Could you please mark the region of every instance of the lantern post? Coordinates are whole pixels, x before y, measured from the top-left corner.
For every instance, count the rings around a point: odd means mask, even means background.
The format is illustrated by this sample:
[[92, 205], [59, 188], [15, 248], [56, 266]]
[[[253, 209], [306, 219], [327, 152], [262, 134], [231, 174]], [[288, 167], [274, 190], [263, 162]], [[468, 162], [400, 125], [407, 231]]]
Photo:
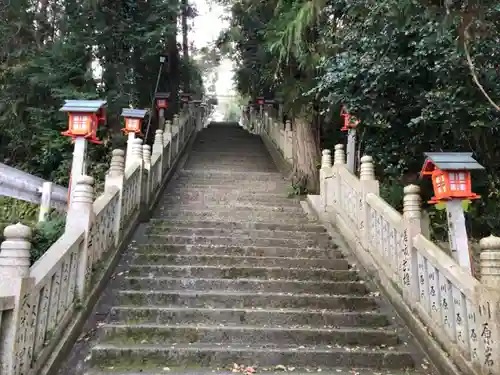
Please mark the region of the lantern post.
[[341, 131], [348, 131], [347, 147], [346, 151], [347, 167], [351, 173], [355, 174], [356, 170], [356, 127], [360, 121], [346, 111], [344, 107], [342, 107], [341, 112], [341, 117], [344, 117], [344, 125], [341, 129]]
[[194, 107], [196, 116], [195, 117], [195, 122], [194, 126], [197, 132], [198, 131], [202, 129], [202, 104], [202, 100], [196, 99], [197, 100], [192, 100], [193, 106]]
[[462, 268], [473, 274], [471, 256], [465, 222], [464, 207], [462, 202], [480, 198], [480, 196], [472, 192], [471, 187], [471, 170], [481, 170], [485, 168], [472, 158], [472, 153], [458, 152], [429, 152], [424, 154], [427, 158], [420, 173], [421, 177], [426, 176], [431, 176], [435, 196], [427, 203], [434, 204], [445, 204], [447, 212], [449, 242], [451, 251], [453, 257]]
[[73, 182], [77, 181], [79, 177], [86, 174], [86, 151], [88, 142], [99, 144], [103, 144], [96, 136], [98, 126], [100, 122], [105, 122], [105, 110], [106, 101], [100, 100], [65, 100], [64, 106], [60, 108], [60, 112], [67, 112], [69, 117], [68, 126], [68, 130], [60, 134], [73, 138], [74, 144], [74, 148], [72, 164], [70, 175], [68, 205], [71, 208], [72, 191], [74, 186]]
[[125, 127], [121, 129], [128, 137], [127, 143], [126, 160], [127, 161], [129, 160], [131, 155], [133, 142], [136, 136], [142, 136], [142, 122], [148, 112], [147, 110], [134, 109], [128, 108], [123, 108], [121, 115], [125, 120]]
[[192, 98], [192, 95], [189, 93], [180, 93], [181, 109], [184, 110], [190, 102]]
[[168, 100], [170, 96], [170, 92], [159, 92], [155, 94], [156, 107], [158, 111], [159, 125], [159, 129], [165, 131], [164, 127], [165, 121], [165, 111], [168, 107]]

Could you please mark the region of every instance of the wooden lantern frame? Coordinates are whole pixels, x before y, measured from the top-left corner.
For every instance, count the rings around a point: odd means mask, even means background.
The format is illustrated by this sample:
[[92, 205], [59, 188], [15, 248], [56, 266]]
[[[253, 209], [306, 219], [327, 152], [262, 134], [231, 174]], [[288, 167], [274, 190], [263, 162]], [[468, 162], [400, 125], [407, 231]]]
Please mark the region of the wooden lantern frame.
[[126, 134], [133, 133], [137, 135], [142, 136], [142, 124], [143, 120], [148, 112], [148, 110], [135, 109], [129, 108], [123, 108], [121, 116], [123, 116], [125, 120], [125, 127], [121, 130]]
[[61, 133], [61, 135], [71, 137], [73, 140], [78, 137], [82, 137], [95, 144], [102, 144], [103, 142], [97, 138], [97, 129], [100, 122], [105, 122], [106, 118], [105, 109], [106, 101], [96, 100], [66, 100], [64, 106], [59, 110], [63, 112], [67, 112], [69, 117], [67, 130]]
[[[425, 153], [428, 157], [423, 165], [420, 176], [430, 176], [432, 181], [434, 195], [428, 203], [433, 204], [444, 202], [453, 199], [471, 200], [480, 198], [480, 196], [472, 191], [471, 176], [471, 169], [484, 169], [471, 157], [472, 153]], [[447, 156], [450, 161], [445, 160]]]

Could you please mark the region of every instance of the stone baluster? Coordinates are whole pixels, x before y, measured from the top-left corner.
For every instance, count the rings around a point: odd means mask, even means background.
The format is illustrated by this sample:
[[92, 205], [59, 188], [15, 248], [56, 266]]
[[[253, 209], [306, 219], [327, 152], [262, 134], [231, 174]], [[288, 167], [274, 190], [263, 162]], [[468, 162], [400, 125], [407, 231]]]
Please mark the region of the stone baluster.
[[332, 174], [332, 162], [331, 151], [325, 148], [322, 152], [320, 174], [320, 195], [322, 202], [323, 208], [325, 212], [327, 211], [328, 201], [328, 178], [330, 178]]
[[321, 169], [326, 169], [331, 167], [332, 166], [332, 162], [331, 151], [327, 149], [326, 149], [322, 151], [321, 165]]
[[151, 146], [146, 144], [142, 146], [143, 148], [143, 164], [144, 168], [143, 181], [143, 192], [141, 198], [142, 202], [144, 206], [144, 210], [147, 211], [149, 204], [149, 199], [151, 192], [152, 181], [151, 170]]
[[0, 280], [27, 277], [29, 276], [31, 243], [32, 231], [29, 227], [19, 223], [5, 227], [4, 232], [3, 232], [5, 240], [2, 243], [0, 249]]
[[78, 232], [84, 229], [85, 233], [85, 240], [83, 245], [80, 249], [79, 256], [77, 274], [77, 286], [78, 294], [82, 300], [86, 297], [86, 292], [87, 280], [89, 280], [92, 268], [94, 246], [88, 246], [91, 239], [92, 224], [94, 220], [93, 202], [95, 197], [94, 186], [94, 180], [91, 176], [82, 175], [77, 181], [74, 191], [74, 195], [67, 216], [65, 230]]
[[361, 158], [360, 175], [360, 181], [364, 181], [375, 180], [375, 170], [373, 162], [373, 158], [370, 156], [365, 155]]
[[286, 160], [291, 164], [293, 164], [293, 137], [292, 124], [290, 120], [286, 120], [285, 123], [285, 142], [284, 155]]
[[337, 144], [336, 146], [335, 144], [334, 155], [334, 165], [338, 165], [345, 164], [345, 156], [344, 145], [342, 144]]
[[366, 196], [369, 194], [374, 194], [379, 195], [379, 185], [375, 175], [373, 160], [371, 156], [366, 155], [361, 158], [360, 175], [360, 180], [362, 188], [361, 196], [357, 199], [356, 206], [359, 208], [360, 216], [358, 220], [358, 228], [362, 237], [361, 242], [364, 247], [368, 249], [370, 245], [369, 220], [369, 208], [366, 202]]
[[121, 240], [121, 223], [123, 192], [125, 165], [125, 152], [119, 148], [112, 151], [112, 156], [109, 169], [105, 177], [105, 192], [112, 192], [118, 188], [119, 200], [117, 206], [113, 212], [114, 218], [113, 224], [114, 240], [115, 246], [118, 246]]
[[480, 257], [480, 263], [481, 283], [489, 287], [495, 288], [500, 291], [500, 237], [491, 235], [480, 240], [480, 246], [481, 250]]
[[403, 239], [403, 247], [401, 255], [399, 268], [402, 273], [402, 283], [403, 295], [406, 300], [410, 302], [415, 303], [419, 298], [418, 271], [418, 266], [417, 253], [413, 246], [413, 240], [415, 236], [421, 233], [422, 221], [420, 187], [416, 185], [409, 185], [404, 188], [403, 208], [404, 230], [402, 235]]
[[[17, 340], [16, 336], [25, 333], [18, 330], [25, 304], [31, 304], [31, 292], [33, 289], [34, 279], [29, 277], [30, 273], [30, 257], [32, 230], [28, 227], [20, 223], [6, 227], [3, 232], [5, 239], [0, 247], [0, 289], [6, 292], [13, 297], [14, 304], [13, 308], [3, 310], [0, 303], [0, 316], [2, 319], [0, 323], [2, 336], [2, 342], [0, 342], [0, 374], [16, 374], [16, 359], [25, 365], [21, 368], [17, 367], [17, 369], [25, 373], [28, 362], [26, 352], [23, 358], [15, 357], [22, 352], [24, 342], [21, 336], [21, 341]], [[29, 327], [32, 322], [33, 314], [28, 314], [24, 317], [26, 326]]]
[[179, 152], [180, 136], [179, 119], [179, 115], [175, 114], [173, 118], [172, 131], [174, 141], [172, 145], [173, 149], [172, 154], [172, 158], [178, 157], [177, 156]]
[[165, 163], [168, 163], [168, 160], [166, 160], [166, 155], [164, 152], [164, 134], [162, 130], [158, 129], [155, 134], [155, 137], [152, 152], [153, 155], [160, 155], [160, 159], [156, 162], [160, 164], [158, 168], [158, 173], [156, 177], [157, 180], [153, 182], [156, 186], [160, 184], [162, 180], [163, 171], [166, 166]]
[[143, 157], [143, 145], [141, 139], [136, 139], [133, 144], [131, 156], [131, 162], [140, 166], [141, 172], [140, 170], [139, 184], [137, 190], [137, 194], [135, 198], [135, 202], [134, 206], [140, 204], [140, 198], [142, 193], [141, 189], [142, 185], [142, 182], [144, 178], [143, 173], [144, 166]]
[[157, 129], [155, 133], [155, 136], [153, 145], [152, 154], [163, 154], [164, 144], [164, 134], [163, 130], [159, 129]]
[[164, 139], [163, 144], [165, 145], [169, 143], [167, 142], [170, 142], [172, 138], [172, 121], [170, 120], [166, 120], [165, 125], [164, 135]]

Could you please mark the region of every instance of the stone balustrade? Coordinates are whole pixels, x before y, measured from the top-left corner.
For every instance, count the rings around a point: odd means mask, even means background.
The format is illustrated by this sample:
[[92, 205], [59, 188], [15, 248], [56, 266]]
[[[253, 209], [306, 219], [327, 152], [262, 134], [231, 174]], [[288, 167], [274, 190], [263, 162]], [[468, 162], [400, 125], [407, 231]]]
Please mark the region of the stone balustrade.
[[359, 178], [347, 170], [343, 145], [336, 145], [334, 155], [334, 162], [332, 166], [329, 149], [323, 152], [321, 171], [320, 196], [308, 196], [309, 203], [323, 220], [337, 227], [342, 235], [365, 267], [371, 272], [396, 306], [398, 297], [419, 325], [423, 323], [429, 339], [436, 340], [440, 347], [464, 373], [480, 375], [500, 375], [500, 360], [495, 355], [500, 349], [500, 238], [491, 236], [481, 240], [481, 281], [477, 280], [463, 269], [434, 243], [422, 234], [423, 223], [421, 209], [420, 188], [414, 184], [404, 188], [404, 207], [402, 215], [379, 196], [379, 184], [375, 177], [373, 159], [369, 156], [362, 157]]
[[[333, 153], [329, 150], [322, 151], [320, 174], [320, 195], [308, 195], [309, 206], [333, 232], [338, 231], [353, 251], [362, 265], [374, 278], [396, 308], [409, 324], [413, 332], [425, 347], [435, 362], [450, 363], [464, 373], [478, 375], [500, 375], [500, 360], [497, 354], [500, 350], [500, 237], [491, 236], [482, 239], [480, 260], [481, 276], [480, 282], [465, 271], [448, 255], [427, 237], [426, 222], [422, 216], [420, 190], [415, 184], [404, 188], [404, 209], [402, 215], [379, 196], [379, 184], [375, 177], [373, 159], [369, 156], [362, 156], [359, 177], [347, 170], [344, 145], [337, 144]], [[273, 123], [264, 117], [260, 133], [266, 144], [272, 144], [289, 163], [293, 160], [293, 132], [290, 124]], [[254, 117], [254, 122], [259, 123], [258, 117]]]
[[85, 306], [92, 305], [91, 301], [97, 298], [114, 268], [120, 252], [138, 223], [141, 211], [149, 211], [172, 172], [181, 152], [196, 131], [204, 126], [197, 123], [206, 120], [195, 111], [190, 115], [174, 117], [174, 124], [164, 132], [160, 129], [156, 132], [153, 148], [142, 144], [142, 139], [134, 138], [129, 162], [125, 168], [125, 151], [114, 149], [106, 178], [104, 192], [95, 199], [94, 180], [91, 176], [81, 176], [76, 183], [73, 200], [68, 210], [65, 232], [37, 262], [30, 266], [31, 229], [19, 223], [7, 227], [4, 232], [5, 240], [0, 247], [0, 373], [9, 375], [48, 374], [52, 365], [60, 354], [65, 341], [79, 332], [85, 319], [82, 315]]

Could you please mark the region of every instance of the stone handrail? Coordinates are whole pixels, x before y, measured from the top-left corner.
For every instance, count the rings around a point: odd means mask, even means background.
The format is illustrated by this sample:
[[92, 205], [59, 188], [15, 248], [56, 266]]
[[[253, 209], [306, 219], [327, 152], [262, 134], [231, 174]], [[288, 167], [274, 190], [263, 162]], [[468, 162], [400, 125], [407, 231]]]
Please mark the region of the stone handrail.
[[[404, 212], [400, 214], [379, 196], [379, 184], [375, 178], [373, 160], [368, 155], [362, 158], [359, 178], [349, 171], [345, 163], [344, 145], [336, 145], [332, 161], [331, 150], [323, 150], [320, 174], [320, 196], [308, 196], [308, 203], [325, 224], [337, 227], [364, 267], [370, 272], [392, 302], [399, 307], [406, 320], [413, 322], [412, 332], [424, 332], [419, 337], [433, 360], [441, 356], [446, 369], [458, 369], [465, 374], [482, 375], [500, 375], [500, 360], [497, 354], [500, 350], [500, 238], [491, 236], [481, 240], [481, 282], [476, 279], [458, 265], [451, 257], [424, 235], [424, 221], [422, 217], [420, 191], [416, 185], [405, 187]], [[255, 115], [248, 120], [256, 122], [261, 135], [269, 140], [285, 159], [292, 160], [293, 150], [293, 133], [289, 124], [277, 124], [265, 115], [261, 120]]]
[[203, 117], [175, 117], [171, 133], [156, 132], [152, 153], [150, 146], [142, 144], [142, 139], [134, 139], [129, 162], [125, 169], [125, 153], [121, 150], [114, 150], [106, 179], [104, 192], [94, 200], [93, 177], [81, 176], [74, 189], [74, 197], [68, 211], [65, 232], [47, 251], [43, 256], [30, 266], [31, 229], [19, 223], [6, 228], [4, 232], [6, 240], [0, 245], [0, 374], [17, 375], [48, 374], [62, 347], [65, 340], [69, 341], [68, 329], [78, 332], [85, 320], [81, 316], [81, 311], [88, 307], [100, 292], [115, 264], [121, 250], [139, 221], [140, 214], [149, 210], [169, 177], [181, 152], [195, 132], [202, 128]]
[[[378, 279], [389, 281], [410, 309], [424, 324], [432, 335], [461, 370], [469, 374], [500, 374], [500, 362], [494, 355], [500, 348], [500, 323], [499, 319], [500, 291], [497, 287], [478, 281], [464, 270], [435, 244], [421, 234], [422, 224], [419, 190], [418, 186], [412, 185], [405, 187], [404, 210], [403, 216], [380, 197], [378, 183], [375, 179], [372, 157], [364, 156], [361, 160], [360, 179], [351, 174], [343, 162], [345, 155], [332, 165], [322, 164], [320, 199], [310, 198], [311, 204], [322, 213], [323, 218], [336, 225], [347, 240], [370, 267], [376, 270]], [[337, 145], [336, 153], [343, 152], [343, 147]], [[484, 246], [499, 246], [495, 243]]]

